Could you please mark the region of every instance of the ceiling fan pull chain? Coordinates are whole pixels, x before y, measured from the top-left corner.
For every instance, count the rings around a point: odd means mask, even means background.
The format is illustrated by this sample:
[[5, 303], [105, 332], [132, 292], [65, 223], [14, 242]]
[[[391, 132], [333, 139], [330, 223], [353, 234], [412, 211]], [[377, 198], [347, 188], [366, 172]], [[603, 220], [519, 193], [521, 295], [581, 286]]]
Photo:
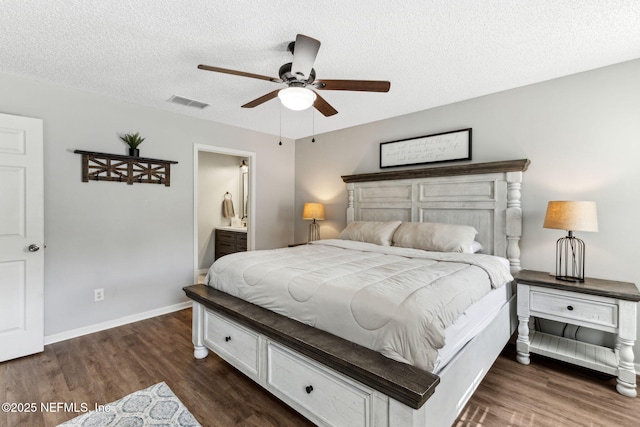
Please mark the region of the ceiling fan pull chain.
[[315, 143], [315, 114], [314, 109], [311, 109], [312, 119], [312, 143]]
[[282, 139], [281, 141], [282, 135], [282, 105], [280, 105], [279, 112], [279, 146], [282, 146]]

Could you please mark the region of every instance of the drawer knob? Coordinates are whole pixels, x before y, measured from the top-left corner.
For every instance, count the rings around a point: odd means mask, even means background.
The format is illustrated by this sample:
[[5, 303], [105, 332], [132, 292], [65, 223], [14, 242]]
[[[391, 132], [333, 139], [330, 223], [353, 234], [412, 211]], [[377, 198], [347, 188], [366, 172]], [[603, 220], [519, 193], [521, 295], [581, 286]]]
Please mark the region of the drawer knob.
[[568, 307], [567, 305], [567, 309], [570, 311], [573, 311], [574, 307], [573, 309], [573, 306], [569, 305]]
[[308, 395], [309, 394], [313, 391], [313, 386], [311, 385], [307, 386], [306, 385], [305, 389]]
[[226, 342], [229, 342], [231, 340], [231, 336], [226, 336], [225, 339]]

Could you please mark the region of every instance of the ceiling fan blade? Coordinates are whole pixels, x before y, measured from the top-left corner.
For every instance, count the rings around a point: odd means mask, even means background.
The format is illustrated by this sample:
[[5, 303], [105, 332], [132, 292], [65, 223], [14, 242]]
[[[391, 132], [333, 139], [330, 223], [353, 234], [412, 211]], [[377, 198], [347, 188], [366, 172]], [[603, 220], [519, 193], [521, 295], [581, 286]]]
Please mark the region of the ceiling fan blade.
[[327, 117], [334, 115], [339, 112], [329, 104], [326, 100], [316, 93], [316, 99], [313, 105], [320, 113]]
[[388, 92], [390, 88], [390, 82], [386, 81], [362, 80], [326, 80], [317, 80], [312, 84], [316, 89], [323, 90], [336, 90], [355, 91], [378, 92]]
[[272, 77], [256, 74], [239, 71], [217, 67], [200, 64], [198, 65], [198, 69], [210, 71], [235, 75], [247, 77], [257, 79], [265, 80], [277, 83], [282, 83], [283, 81], [278, 78]]
[[291, 73], [300, 80], [308, 80], [321, 44], [320, 41], [298, 33], [293, 50], [293, 59]]
[[245, 104], [240, 107], [245, 108], [252, 108], [257, 106], [278, 96], [278, 92], [282, 89], [278, 89], [271, 92], [256, 99]]

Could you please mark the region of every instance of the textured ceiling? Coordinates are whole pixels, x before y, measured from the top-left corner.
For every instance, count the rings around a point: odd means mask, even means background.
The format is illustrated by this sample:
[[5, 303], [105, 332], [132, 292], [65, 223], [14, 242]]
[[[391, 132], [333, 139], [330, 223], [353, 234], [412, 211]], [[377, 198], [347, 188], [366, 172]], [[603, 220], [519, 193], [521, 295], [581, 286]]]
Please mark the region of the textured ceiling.
[[[299, 138], [404, 114], [640, 57], [640, 0], [408, 0], [404, 1], [338, 0], [321, 1], [177, 0], [37, 0], [0, 0], [0, 72], [30, 77], [161, 109], [277, 135], [281, 132], [284, 137]], [[323, 91], [321, 95], [340, 113], [327, 118], [310, 110], [295, 113], [282, 108], [277, 98], [250, 110], [239, 106], [279, 87], [276, 83], [198, 70], [199, 63], [277, 77], [279, 67], [292, 59], [285, 46], [300, 32], [323, 42], [314, 66], [318, 79], [351, 79], [390, 80], [390, 93]], [[174, 94], [212, 104], [202, 110], [165, 102]]]

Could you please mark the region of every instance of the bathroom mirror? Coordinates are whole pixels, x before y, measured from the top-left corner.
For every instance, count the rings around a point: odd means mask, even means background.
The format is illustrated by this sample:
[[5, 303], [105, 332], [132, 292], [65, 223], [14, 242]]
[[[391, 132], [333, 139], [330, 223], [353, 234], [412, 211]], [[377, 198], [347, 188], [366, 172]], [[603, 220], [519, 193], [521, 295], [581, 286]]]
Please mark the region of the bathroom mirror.
[[246, 226], [248, 218], [248, 198], [249, 194], [248, 181], [248, 175], [249, 169], [247, 160], [243, 159], [240, 166], [240, 187], [239, 191], [240, 195], [238, 210], [239, 210], [239, 216], [242, 220], [242, 224]]

